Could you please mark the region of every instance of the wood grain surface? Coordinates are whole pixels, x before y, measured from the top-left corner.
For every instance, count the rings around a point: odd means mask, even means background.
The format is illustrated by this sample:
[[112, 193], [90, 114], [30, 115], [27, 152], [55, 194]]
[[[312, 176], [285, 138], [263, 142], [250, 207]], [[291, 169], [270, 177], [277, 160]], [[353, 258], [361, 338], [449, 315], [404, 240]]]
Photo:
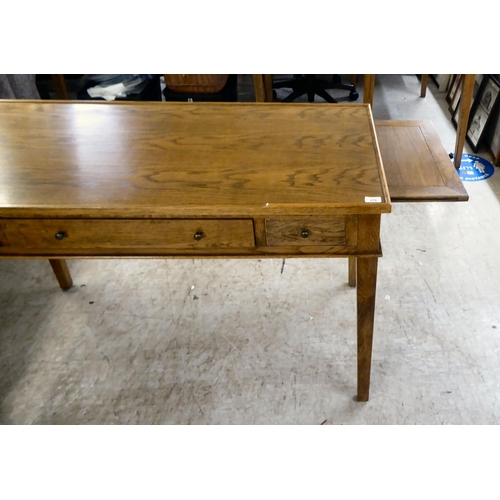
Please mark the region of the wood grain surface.
[[417, 201], [468, 201], [468, 195], [457, 173], [455, 168], [442, 144], [438, 135], [430, 121], [382, 120], [376, 120], [375, 124], [379, 146], [392, 202]]
[[[286, 214], [384, 213], [390, 211], [390, 204], [375, 139], [374, 127], [369, 106], [362, 104], [341, 105], [264, 103], [97, 103], [5, 101], [0, 104], [0, 217], [121, 217], [125, 218], [186, 217], [247, 217]], [[367, 197], [380, 197], [381, 203], [365, 203]]]
[[147, 247], [71, 248], [28, 248], [0, 247], [0, 259], [34, 258], [51, 258], [58, 259], [81, 258], [199, 258], [319, 258], [343, 258], [353, 256], [359, 258], [382, 257], [381, 249], [370, 251], [359, 251], [356, 246], [298, 245], [294, 246], [277, 246], [238, 248], [198, 248]]
[[[252, 220], [197, 220], [193, 219], [183, 220], [96, 220], [46, 219], [29, 220], [21, 219], [19, 220], [2, 220], [1, 225], [10, 247], [21, 249], [42, 249], [62, 251], [70, 249], [93, 249], [140, 248], [204, 249], [221, 248], [252, 248], [255, 244]], [[199, 235], [199, 239], [195, 239], [195, 235]]]
[[329, 217], [325, 218], [309, 217], [288, 217], [286, 218], [274, 218], [266, 219], [266, 228], [267, 244], [273, 246], [300, 245], [346, 245], [346, 222], [345, 217]]

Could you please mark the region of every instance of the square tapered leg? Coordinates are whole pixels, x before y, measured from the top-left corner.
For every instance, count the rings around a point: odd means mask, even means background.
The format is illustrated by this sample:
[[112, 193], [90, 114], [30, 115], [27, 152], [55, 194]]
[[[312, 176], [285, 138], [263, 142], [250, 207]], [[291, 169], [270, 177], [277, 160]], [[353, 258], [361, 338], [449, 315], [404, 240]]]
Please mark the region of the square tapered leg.
[[378, 258], [357, 258], [357, 332], [358, 354], [358, 401], [368, 401], [369, 395], [372, 351], [374, 320], [376, 287]]
[[71, 288], [73, 284], [72, 278], [67, 265], [66, 261], [62, 259], [49, 259], [49, 261], [55, 274], [60, 286], [63, 290], [67, 290]]

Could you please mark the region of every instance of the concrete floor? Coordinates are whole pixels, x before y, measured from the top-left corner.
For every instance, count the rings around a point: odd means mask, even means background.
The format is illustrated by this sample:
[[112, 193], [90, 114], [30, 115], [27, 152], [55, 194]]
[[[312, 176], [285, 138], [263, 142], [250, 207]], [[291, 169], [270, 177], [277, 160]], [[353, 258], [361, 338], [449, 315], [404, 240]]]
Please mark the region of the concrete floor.
[[[392, 214], [382, 216], [382, 237], [384, 257], [380, 259], [370, 402], [355, 403], [356, 376], [355, 291], [347, 286], [347, 262], [342, 259], [288, 259], [282, 271], [282, 260], [77, 260], [69, 262], [75, 285], [68, 293], [60, 291], [47, 261], [0, 260], [0, 422], [6, 424], [316, 424], [458, 424], [495, 424], [500, 422], [500, 237], [495, 225], [500, 216], [500, 174], [485, 181], [465, 184], [471, 198], [468, 203], [394, 205]], [[430, 81], [426, 99], [419, 98], [420, 83], [415, 75], [379, 75], [376, 80], [374, 118], [432, 119], [447, 151], [454, 150], [455, 133], [444, 97]], [[252, 100], [251, 79], [245, 77], [240, 80], [241, 100]]]

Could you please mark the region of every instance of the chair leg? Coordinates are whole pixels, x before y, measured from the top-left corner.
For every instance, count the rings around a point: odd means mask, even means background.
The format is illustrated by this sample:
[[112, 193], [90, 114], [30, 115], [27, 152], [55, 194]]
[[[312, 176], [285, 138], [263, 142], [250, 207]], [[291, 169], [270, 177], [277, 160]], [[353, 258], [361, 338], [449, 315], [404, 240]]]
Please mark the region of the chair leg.
[[282, 102], [291, 102], [305, 94], [306, 94], [306, 91], [304, 91], [294, 90], [294, 91], [285, 98], [284, 98]]
[[273, 88], [275, 89], [288, 88], [292, 88], [292, 86], [294, 82], [289, 80], [285, 80], [287, 81], [274, 81], [272, 85]]
[[330, 103], [336, 103], [337, 101], [325, 90], [321, 88], [316, 88], [316, 94], [322, 98], [326, 101]]
[[62, 259], [49, 259], [50, 264], [54, 272], [60, 286], [65, 291], [71, 288], [73, 284], [72, 278], [67, 265], [66, 261]]

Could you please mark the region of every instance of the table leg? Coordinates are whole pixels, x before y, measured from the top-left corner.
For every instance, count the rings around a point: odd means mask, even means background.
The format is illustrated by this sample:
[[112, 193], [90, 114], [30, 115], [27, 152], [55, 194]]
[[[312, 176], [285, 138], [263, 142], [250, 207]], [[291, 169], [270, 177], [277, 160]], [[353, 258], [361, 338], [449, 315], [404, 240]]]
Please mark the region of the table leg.
[[266, 102], [266, 92], [264, 79], [264, 75], [257, 74], [253, 74], [253, 78], [255, 94], [255, 98], [256, 102]]
[[348, 282], [349, 286], [354, 287], [356, 287], [356, 257], [349, 257], [348, 260]]
[[471, 105], [472, 101], [475, 78], [475, 74], [465, 74], [463, 79], [461, 96], [459, 106], [459, 115], [454, 156], [454, 164], [456, 169], [459, 169], [461, 164], [462, 155], [465, 143], [468, 126]]
[[363, 102], [365, 103], [369, 103], [372, 107], [373, 105], [374, 92], [375, 80], [375, 75], [373, 74], [367, 74], [369, 75], [364, 75], [364, 89]]
[[62, 100], [68, 100], [69, 98], [65, 79], [63, 74], [51, 74], [54, 86], [56, 91], [57, 99]]
[[270, 74], [266, 74], [262, 76], [264, 77], [264, 82], [266, 101], [269, 102], [273, 102], [273, 89], [272, 85], [273, 85], [272, 79], [272, 75]]
[[358, 389], [357, 399], [361, 402], [365, 402], [369, 400], [369, 395], [371, 364], [374, 320], [376, 287], [378, 258], [357, 258], [357, 321], [358, 367]]
[[66, 261], [62, 259], [49, 259], [49, 261], [61, 288], [64, 290], [68, 290], [72, 287], [73, 283]]
[[420, 97], [421, 97], [425, 98], [426, 96], [427, 87], [428, 83], [428, 79], [429, 75], [427, 74], [422, 74], [421, 77], [421, 90]]

